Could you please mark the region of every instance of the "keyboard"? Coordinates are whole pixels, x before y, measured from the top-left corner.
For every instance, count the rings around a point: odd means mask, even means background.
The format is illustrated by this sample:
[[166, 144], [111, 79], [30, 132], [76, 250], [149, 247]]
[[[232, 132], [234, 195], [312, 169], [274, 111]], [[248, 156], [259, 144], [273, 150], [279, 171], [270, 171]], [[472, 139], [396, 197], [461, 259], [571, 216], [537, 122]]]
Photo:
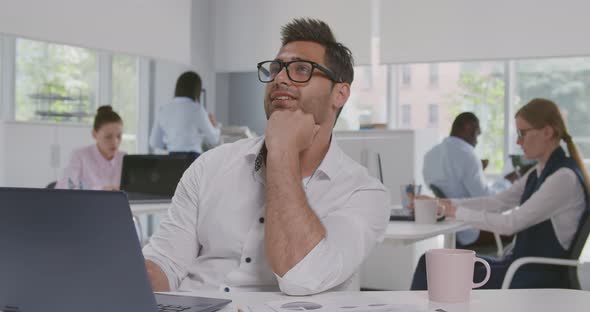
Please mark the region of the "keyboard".
[[414, 215], [412, 210], [408, 209], [391, 209], [390, 216], [390, 221], [413, 221], [414, 219]]
[[163, 312], [179, 312], [191, 309], [191, 307], [186, 307], [182, 306], [172, 305], [158, 304], [158, 311]]
[[[414, 221], [415, 219], [413, 210], [409, 209], [391, 209], [390, 216], [390, 221]], [[436, 219], [438, 222], [446, 220], [444, 215]]]

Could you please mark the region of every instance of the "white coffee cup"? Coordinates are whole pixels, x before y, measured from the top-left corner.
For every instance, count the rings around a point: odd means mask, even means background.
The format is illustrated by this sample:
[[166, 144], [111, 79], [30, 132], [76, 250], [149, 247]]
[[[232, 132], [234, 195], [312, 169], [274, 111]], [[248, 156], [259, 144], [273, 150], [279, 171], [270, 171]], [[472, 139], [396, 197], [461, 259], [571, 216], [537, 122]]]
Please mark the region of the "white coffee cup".
[[[481, 287], [489, 280], [491, 272], [489, 264], [483, 259], [476, 257], [475, 252], [471, 250], [453, 249], [431, 249], [426, 252], [426, 264], [428, 291], [429, 299], [436, 302], [457, 303], [468, 302], [470, 298], [471, 289]], [[477, 283], [473, 283], [475, 262], [479, 262], [485, 265], [486, 271], [486, 275], [483, 281]]]
[[[439, 204], [439, 200], [427, 199], [415, 199], [414, 204], [414, 210], [415, 222], [419, 224], [435, 224], [438, 218], [442, 217], [444, 214], [445, 207]], [[439, 207], [441, 208], [441, 212], [439, 214]]]

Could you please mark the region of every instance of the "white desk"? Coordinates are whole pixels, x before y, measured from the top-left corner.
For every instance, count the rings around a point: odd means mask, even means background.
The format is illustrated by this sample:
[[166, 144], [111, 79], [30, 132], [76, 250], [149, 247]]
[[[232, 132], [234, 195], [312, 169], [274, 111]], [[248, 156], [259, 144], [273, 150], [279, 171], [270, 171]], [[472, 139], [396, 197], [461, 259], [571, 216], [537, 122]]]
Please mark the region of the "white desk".
[[386, 230], [384, 241], [377, 246], [361, 266], [360, 271], [360, 287], [368, 289], [391, 290], [409, 290], [414, 270], [420, 256], [429, 249], [442, 247], [455, 248], [455, 232], [469, 227], [462, 222], [451, 220], [446, 220], [432, 225], [424, 225], [409, 221], [396, 221], [390, 222]]
[[415, 222], [407, 221], [393, 221], [389, 223], [385, 235], [385, 240], [386, 240], [393, 244], [406, 245], [412, 244], [417, 242], [423, 240], [440, 235], [445, 235], [444, 244], [445, 248], [455, 248], [455, 232], [469, 228], [470, 227], [463, 222], [454, 220], [447, 220], [434, 224], [416, 224]]
[[136, 216], [163, 213], [167, 212], [167, 211], [171, 204], [171, 202], [167, 202], [163, 203], [131, 203], [130, 206], [132, 213]]
[[362, 292], [334, 292], [305, 297], [291, 297], [278, 293], [265, 293], [261, 292], [239, 293], [201, 292], [181, 293], [179, 294], [232, 299], [232, 303], [219, 312], [236, 312], [237, 308], [249, 305], [262, 304], [269, 301], [283, 300], [302, 301], [311, 301], [315, 298], [330, 298], [347, 297], [363, 295], [370, 296], [386, 303], [415, 306], [420, 311], [434, 311], [441, 308], [448, 312], [519, 312], [523, 311], [546, 312], [553, 312], [562, 311], [573, 312], [582, 311], [586, 312], [590, 310], [590, 292], [585, 291], [558, 289], [515, 289], [511, 290], [473, 290], [471, 300], [468, 304], [439, 304], [428, 301], [427, 291], [402, 291]]

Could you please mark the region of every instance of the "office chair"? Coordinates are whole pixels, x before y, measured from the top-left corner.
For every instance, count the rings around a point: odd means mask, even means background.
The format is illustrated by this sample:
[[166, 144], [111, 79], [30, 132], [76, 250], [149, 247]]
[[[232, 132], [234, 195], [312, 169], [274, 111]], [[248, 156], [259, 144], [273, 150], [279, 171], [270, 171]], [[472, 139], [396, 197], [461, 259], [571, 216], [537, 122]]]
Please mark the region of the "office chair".
[[441, 189], [433, 184], [428, 185], [436, 197], [441, 198], [447, 198], [447, 197]]
[[543, 264], [565, 266], [569, 266], [567, 280], [568, 278], [569, 287], [573, 289], [581, 289], [581, 285], [577, 271], [578, 267], [582, 264], [580, 257], [590, 233], [590, 212], [583, 221], [572, 243], [570, 253], [567, 259], [558, 258], [536, 257], [527, 257], [519, 258], [510, 265], [504, 278], [501, 289], [508, 289], [517, 270], [522, 266], [528, 264]]

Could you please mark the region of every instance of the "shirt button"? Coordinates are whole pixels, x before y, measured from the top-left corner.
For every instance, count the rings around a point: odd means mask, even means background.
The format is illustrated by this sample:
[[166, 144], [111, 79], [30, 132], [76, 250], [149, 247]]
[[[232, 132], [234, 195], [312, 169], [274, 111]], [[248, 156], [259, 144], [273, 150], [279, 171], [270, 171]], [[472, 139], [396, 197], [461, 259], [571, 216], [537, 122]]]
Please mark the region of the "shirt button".
[[249, 257], [245, 258], [245, 262], [248, 263], [252, 262], [251, 261], [251, 259], [252, 258]]
[[260, 217], [259, 219], [259, 223], [263, 224], [264, 222], [264, 217]]
[[225, 287], [224, 290], [226, 292], [230, 292], [230, 288], [229, 287]]

